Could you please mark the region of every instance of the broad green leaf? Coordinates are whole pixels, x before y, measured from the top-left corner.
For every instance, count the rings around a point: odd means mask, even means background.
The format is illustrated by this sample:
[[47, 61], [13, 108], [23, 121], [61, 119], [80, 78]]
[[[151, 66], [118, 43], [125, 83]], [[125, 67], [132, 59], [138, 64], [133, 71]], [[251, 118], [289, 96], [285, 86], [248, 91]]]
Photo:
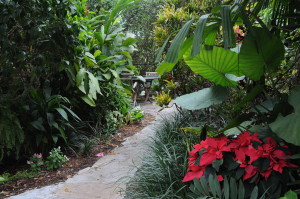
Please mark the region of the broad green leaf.
[[176, 64], [177, 63], [169, 63], [163, 62], [156, 70], [157, 73], [162, 75], [164, 72], [168, 72], [172, 70]]
[[231, 177], [230, 180], [230, 199], [237, 199], [237, 184], [235, 179]]
[[237, 135], [243, 132], [246, 128], [248, 126], [252, 124], [252, 121], [244, 121], [246, 122], [242, 122], [239, 126], [241, 128], [236, 127], [229, 129], [225, 131], [224, 132], [225, 135], [228, 136], [233, 135]]
[[208, 182], [206, 180], [205, 176], [202, 176], [200, 179], [200, 183], [206, 195], [210, 194], [209, 193], [209, 191]]
[[93, 67], [97, 65], [97, 63], [94, 56], [90, 53], [86, 52], [85, 55], [87, 56], [84, 57], [85, 63], [86, 61], [87, 66]]
[[219, 133], [223, 132], [229, 129], [231, 129], [238, 126], [242, 123], [251, 119], [255, 114], [252, 112], [248, 113], [243, 113], [239, 115], [235, 118], [230, 121], [220, 132], [219, 130]]
[[225, 176], [224, 181], [224, 197], [225, 199], [229, 199], [230, 194], [229, 189], [229, 185], [228, 181], [227, 176]]
[[137, 42], [137, 40], [133, 38], [130, 37], [128, 38], [123, 41], [123, 45], [125, 46], [129, 46], [132, 45]]
[[287, 192], [286, 192], [284, 196], [279, 198], [280, 199], [298, 199], [298, 197], [296, 193], [294, 191], [290, 190]]
[[83, 87], [85, 88], [83, 88], [85, 92], [85, 93], [89, 93], [90, 89], [89, 84], [89, 76], [88, 72], [86, 72], [83, 81], [84, 79], [83, 83]]
[[283, 118], [280, 114], [274, 122], [269, 125], [272, 131], [274, 132], [280, 137], [287, 142], [300, 146], [300, 132], [299, 134], [300, 124], [299, 120], [300, 116], [300, 112], [296, 112], [298, 113], [293, 113], [284, 117]]
[[258, 132], [259, 130], [263, 128], [263, 126], [259, 125], [255, 125], [248, 129], [249, 132], [254, 133]]
[[167, 44], [169, 41], [171, 35], [169, 35], [167, 39], [166, 39], [164, 43], [158, 52], [155, 59], [155, 63], [161, 62], [160, 61], [161, 57]]
[[256, 185], [251, 193], [250, 199], [257, 199], [258, 197], [258, 188]]
[[204, 195], [205, 193], [205, 192], [202, 187], [198, 179], [196, 178], [193, 179], [195, 190], [199, 195]]
[[110, 80], [111, 76], [111, 73], [103, 73], [102, 75], [108, 80]]
[[213, 176], [214, 175], [209, 175], [209, 183], [210, 191], [213, 195], [215, 198], [217, 195], [217, 193], [214, 181], [215, 180]]
[[290, 95], [289, 96], [288, 100], [289, 104], [291, 104], [294, 108], [295, 112], [296, 112], [300, 113], [300, 104], [299, 106], [300, 98], [300, 86], [298, 86], [292, 90]]
[[233, 86], [237, 85], [237, 82], [231, 80], [226, 77], [226, 74], [238, 74], [238, 54], [229, 50], [219, 47], [212, 47], [212, 49], [207, 49], [203, 46], [200, 54], [189, 60], [186, 60], [186, 62], [193, 71], [198, 74], [217, 84], [224, 86]]
[[92, 73], [88, 73], [89, 81], [89, 93], [92, 97], [92, 98], [96, 100], [97, 98], [97, 93], [101, 94], [99, 83], [97, 79]]
[[300, 159], [300, 154], [296, 154], [288, 157], [285, 158], [288, 159]]
[[191, 25], [192, 25], [193, 19], [189, 21], [182, 27], [182, 28], [175, 37], [167, 53], [165, 62], [170, 63], [176, 63], [178, 60], [179, 55], [180, 51], [181, 48], [184, 40], [188, 32]]
[[203, 15], [200, 17], [198, 22], [196, 28], [194, 35], [194, 37], [192, 47], [191, 57], [193, 57], [199, 54], [202, 46], [202, 39], [207, 19], [210, 15], [211, 14], [205, 14], [207, 15]]
[[248, 34], [245, 39], [241, 48], [239, 58], [239, 64], [241, 72], [251, 79], [256, 81], [259, 80], [262, 75], [267, 71], [271, 71], [277, 68], [280, 64], [284, 57], [284, 47], [280, 39], [273, 34], [270, 33], [261, 28], [253, 27], [253, 31]]
[[94, 55], [90, 54], [92, 53], [86, 52], [85, 51], [85, 56], [86, 56], [92, 59], [95, 59]]
[[[178, 58], [178, 60], [182, 58], [185, 54], [186, 56], [186, 58], [184, 59], [190, 58], [190, 52], [193, 38], [192, 37], [186, 40], [185, 40], [180, 51]], [[157, 72], [162, 75], [165, 72], [169, 72], [173, 69], [176, 64], [177, 63], [170, 63], [164, 62], [156, 69], [156, 73]]]
[[255, 110], [256, 110], [262, 113], [266, 113], [272, 111], [275, 106], [279, 101], [278, 99], [271, 99], [267, 100], [256, 106], [255, 105]]
[[283, 118], [280, 114], [274, 122], [269, 125], [272, 131], [274, 132], [280, 137], [286, 141], [293, 144], [300, 146], [300, 132], [299, 134], [300, 124], [299, 120], [300, 116], [300, 106], [299, 102], [300, 96], [300, 86], [299, 86], [292, 90], [292, 91], [290, 95], [289, 96], [288, 102], [294, 107], [295, 112], [284, 117]]
[[55, 124], [54, 122], [52, 126], [57, 129], [60, 133], [60, 136], [65, 140], [63, 141], [67, 142], [67, 137], [64, 130], [55, 122]]
[[242, 180], [239, 181], [238, 195], [238, 199], [244, 199], [245, 197], [244, 198], [245, 194], [245, 190]]
[[210, 24], [209, 22], [205, 28], [204, 35], [203, 34], [203, 39], [205, 39], [204, 44], [206, 45], [213, 46], [215, 44], [217, 35], [219, 28], [219, 24], [216, 22], [211, 22]]
[[219, 198], [222, 198], [222, 191], [220, 183], [218, 180], [217, 176], [215, 175], [214, 177], [215, 181], [214, 179], [215, 187], [216, 191]]
[[223, 34], [224, 46], [227, 49], [232, 46], [234, 45], [234, 40], [233, 27], [231, 18], [231, 14], [230, 5], [222, 5], [221, 9], [222, 23]]
[[94, 35], [95, 37], [98, 41], [100, 45], [103, 45], [104, 44], [104, 40], [101, 32], [95, 32]]
[[60, 108], [55, 108], [55, 109], [64, 119], [68, 121], [68, 116], [64, 109]]
[[75, 113], [70, 109], [64, 105], [61, 105], [61, 107], [62, 107], [70, 113], [76, 120], [81, 121], [81, 120], [76, 113]]
[[129, 52], [122, 51], [117, 54], [122, 54], [123, 55], [128, 59], [131, 61], [132, 61], [132, 58]]
[[214, 86], [210, 88], [206, 88], [196, 92], [178, 97], [174, 100], [172, 101], [181, 107], [188, 110], [197, 110], [209, 107], [209, 106], [222, 103], [226, 98], [228, 94], [228, 92], [226, 88], [219, 86]]
[[114, 22], [112, 24], [113, 26], [117, 24], [122, 18], [123, 17], [120, 17], [116, 18]]
[[96, 50], [94, 53], [94, 57], [96, 57], [100, 56], [102, 52], [100, 50]]
[[[79, 87], [82, 83], [86, 72], [87, 71], [83, 68], [79, 70], [76, 76], [76, 86]], [[83, 92], [85, 92], [84, 90]]]
[[43, 120], [40, 116], [37, 120], [30, 123], [32, 126], [38, 130], [45, 132], [46, 132], [45, 127], [43, 125]]
[[112, 74], [115, 78], [119, 78], [119, 74], [114, 70], [110, 69], [110, 70]]
[[93, 99], [92, 99], [86, 95], [87, 96], [82, 96], [81, 98], [88, 104], [93, 107], [97, 106], [96, 105]]
[[55, 144], [56, 144], [58, 140], [58, 136], [54, 135], [52, 135], [52, 139]]

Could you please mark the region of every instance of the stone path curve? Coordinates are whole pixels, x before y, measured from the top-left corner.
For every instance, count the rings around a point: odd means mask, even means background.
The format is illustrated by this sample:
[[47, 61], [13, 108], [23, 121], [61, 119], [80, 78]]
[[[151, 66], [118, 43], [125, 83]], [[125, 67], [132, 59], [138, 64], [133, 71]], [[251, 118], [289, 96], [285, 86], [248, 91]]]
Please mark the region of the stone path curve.
[[122, 144], [123, 146], [114, 149], [112, 154], [107, 155], [101, 158], [91, 167], [86, 168], [80, 171], [76, 175], [64, 182], [58, 184], [52, 185], [37, 189], [31, 190], [16, 196], [9, 197], [9, 199], [124, 199], [119, 190], [126, 188], [124, 184], [128, 178], [128, 176], [133, 176], [135, 172], [134, 165], [139, 165], [139, 158], [145, 148], [145, 142], [149, 142], [150, 138], [154, 133], [154, 126], [157, 126], [162, 115], [166, 114], [173, 110], [167, 109], [161, 112], [157, 112], [161, 107], [148, 103], [141, 106], [144, 111], [145, 112], [155, 116], [155, 120], [142, 130], [136, 134], [126, 139]]

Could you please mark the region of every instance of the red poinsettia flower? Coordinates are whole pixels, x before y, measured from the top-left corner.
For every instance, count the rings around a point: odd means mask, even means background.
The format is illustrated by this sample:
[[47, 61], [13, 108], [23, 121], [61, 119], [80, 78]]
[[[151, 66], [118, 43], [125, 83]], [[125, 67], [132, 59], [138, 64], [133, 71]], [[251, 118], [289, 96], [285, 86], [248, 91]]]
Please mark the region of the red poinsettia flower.
[[281, 173], [283, 172], [283, 168], [286, 167], [298, 167], [298, 166], [286, 161], [287, 160], [279, 160], [277, 161], [272, 161], [270, 164], [273, 170], [278, 172]]
[[244, 181], [254, 176], [259, 170], [260, 169], [252, 165], [249, 165], [245, 167], [245, 172], [243, 176], [243, 179]]
[[224, 179], [222, 175], [217, 175], [218, 181], [223, 181]]
[[191, 181], [195, 178], [200, 179], [200, 177], [204, 175], [205, 169], [205, 168], [202, 170], [189, 172], [187, 173], [182, 181], [182, 182], [186, 182]]
[[218, 136], [220, 137], [212, 138], [208, 138], [205, 140], [201, 142], [201, 146], [207, 149], [208, 150], [204, 151], [202, 156], [201, 157], [200, 162], [200, 166], [210, 165], [214, 161], [217, 159], [222, 159], [223, 157], [223, 152], [230, 152], [232, 148], [234, 148], [237, 146], [233, 143], [230, 143], [230, 141], [227, 137], [223, 136]]
[[[244, 132], [235, 139], [230, 139], [224, 136], [221, 136], [213, 138], [208, 138], [198, 144], [194, 145], [194, 149], [189, 154], [189, 161], [188, 172], [182, 182], [192, 181], [195, 177], [198, 179], [205, 174], [206, 166], [210, 166], [216, 170], [219, 182], [223, 180], [222, 172], [224, 172], [224, 167], [222, 168], [223, 161], [215, 161], [218, 160], [222, 160], [225, 153], [230, 153], [229, 157], [233, 155], [232, 159], [226, 159], [226, 161], [234, 161], [239, 163], [239, 168], [244, 168], [243, 180], [249, 179], [258, 174], [259, 174], [267, 180], [273, 172], [277, 172], [282, 173], [285, 167], [299, 167], [291, 163], [286, 158], [292, 154], [286, 153], [278, 147], [280, 145], [272, 138], [266, 138], [266, 143], [263, 143], [259, 138], [257, 133], [251, 134], [248, 132]], [[269, 166], [264, 172], [260, 172], [260, 168], [253, 165], [254, 162], [259, 161], [265, 161], [267, 158]], [[258, 177], [256, 183], [260, 180]], [[289, 148], [286, 146], [280, 146], [282, 147]]]
[[258, 134], [257, 133], [253, 134], [251, 134], [247, 131], [243, 132], [245, 133], [240, 134], [236, 140], [234, 141], [240, 144], [241, 146], [245, 146], [252, 145], [252, 142], [250, 141], [256, 141], [260, 143], [262, 143], [262, 141], [258, 138]]
[[267, 180], [268, 179], [272, 172], [273, 171], [271, 167], [269, 167], [266, 171], [259, 173]]

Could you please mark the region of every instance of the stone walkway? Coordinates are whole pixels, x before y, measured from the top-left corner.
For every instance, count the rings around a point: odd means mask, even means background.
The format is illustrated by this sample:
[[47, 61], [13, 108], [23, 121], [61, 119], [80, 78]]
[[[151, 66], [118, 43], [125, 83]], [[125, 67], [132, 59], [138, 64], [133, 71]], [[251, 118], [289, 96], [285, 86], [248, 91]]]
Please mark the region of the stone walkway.
[[155, 120], [141, 131], [134, 135], [126, 139], [127, 140], [121, 144], [124, 146], [114, 149], [112, 154], [107, 155], [101, 158], [91, 167], [86, 168], [78, 172], [78, 174], [64, 182], [54, 185], [52, 185], [38, 189], [31, 190], [19, 195], [10, 197], [9, 199], [122, 199], [123, 197], [119, 190], [125, 189], [125, 182], [129, 179], [128, 177], [134, 175], [135, 171], [134, 165], [139, 165], [139, 157], [145, 149], [145, 143], [149, 142], [150, 138], [154, 133], [154, 126], [157, 126], [158, 122], [162, 115], [166, 114], [173, 110], [167, 109], [158, 113], [160, 107], [148, 103], [141, 106], [145, 112], [155, 116]]

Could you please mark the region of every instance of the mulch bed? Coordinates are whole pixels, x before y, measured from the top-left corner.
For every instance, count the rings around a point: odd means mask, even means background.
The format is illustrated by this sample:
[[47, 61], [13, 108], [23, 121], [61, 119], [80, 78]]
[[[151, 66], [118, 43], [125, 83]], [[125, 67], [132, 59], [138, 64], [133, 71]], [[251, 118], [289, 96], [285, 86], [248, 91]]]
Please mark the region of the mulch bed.
[[[105, 156], [106, 154], [113, 153], [112, 150], [117, 147], [121, 146], [124, 139], [135, 134], [140, 131], [155, 119], [152, 115], [145, 113], [145, 118], [139, 123], [135, 123], [127, 125], [118, 130], [115, 134], [111, 135], [108, 139], [102, 141], [93, 148], [89, 154], [93, 154], [89, 156], [75, 156], [71, 154], [67, 155], [70, 159], [63, 167], [57, 170], [53, 171], [40, 171], [38, 176], [34, 178], [28, 178], [24, 179], [16, 180], [0, 185], [0, 199], [11, 196], [19, 194], [25, 192], [25, 191], [50, 185], [65, 181], [69, 178], [73, 177], [78, 171], [83, 169], [87, 167], [91, 167], [99, 158], [94, 155], [101, 152], [103, 152]], [[22, 165], [12, 169], [5, 171], [11, 174], [28, 169], [30, 167]]]

